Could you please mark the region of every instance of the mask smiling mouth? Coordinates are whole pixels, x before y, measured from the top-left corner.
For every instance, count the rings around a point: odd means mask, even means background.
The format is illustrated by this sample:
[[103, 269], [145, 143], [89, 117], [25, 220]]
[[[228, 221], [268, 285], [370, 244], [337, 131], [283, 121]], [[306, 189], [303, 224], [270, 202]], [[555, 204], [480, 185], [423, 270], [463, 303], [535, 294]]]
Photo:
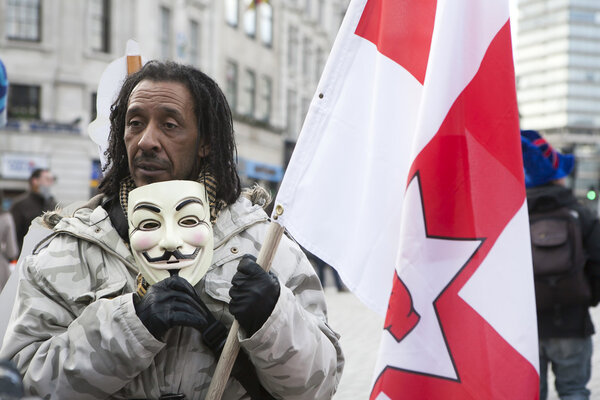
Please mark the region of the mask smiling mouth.
[[193, 253], [187, 255], [183, 254], [178, 250], [170, 251], [165, 251], [162, 256], [156, 257], [150, 257], [146, 251], [142, 253], [147, 262], [152, 263], [158, 263], [175, 264], [185, 260], [194, 260], [201, 250], [199, 246]]

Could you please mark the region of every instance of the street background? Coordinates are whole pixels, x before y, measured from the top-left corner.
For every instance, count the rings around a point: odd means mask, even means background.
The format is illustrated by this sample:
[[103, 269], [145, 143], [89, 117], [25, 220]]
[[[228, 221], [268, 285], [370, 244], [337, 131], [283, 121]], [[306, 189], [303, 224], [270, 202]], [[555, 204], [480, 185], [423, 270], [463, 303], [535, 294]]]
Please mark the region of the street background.
[[[345, 369], [334, 400], [368, 400], [372, 383], [374, 368], [379, 348], [379, 343], [382, 332], [384, 319], [361, 303], [351, 292], [338, 292], [334, 286], [327, 286], [325, 290], [327, 301], [330, 327], [341, 335], [340, 342], [346, 358]], [[594, 353], [592, 363], [592, 377], [588, 386], [592, 393], [591, 400], [600, 400], [600, 335], [594, 334]], [[596, 331], [600, 328], [600, 307], [591, 309], [592, 317]], [[560, 400], [554, 389], [553, 377], [550, 372], [549, 381], [549, 393], [548, 400]], [[333, 282], [333, 278], [328, 276], [325, 282]]]

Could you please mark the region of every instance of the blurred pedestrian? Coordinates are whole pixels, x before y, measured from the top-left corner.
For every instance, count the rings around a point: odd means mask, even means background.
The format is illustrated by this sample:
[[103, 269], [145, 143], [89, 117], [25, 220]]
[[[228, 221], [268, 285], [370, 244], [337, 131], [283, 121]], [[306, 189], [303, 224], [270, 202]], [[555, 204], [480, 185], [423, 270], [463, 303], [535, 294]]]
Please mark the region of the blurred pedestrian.
[[28, 230], [33, 219], [43, 214], [43, 212], [54, 210], [56, 203], [51, 193], [51, 188], [55, 181], [54, 177], [50, 170], [46, 168], [38, 168], [32, 171], [29, 180], [30, 191], [16, 199], [10, 209], [15, 224], [18, 248], [20, 253], [23, 243], [24, 237]]
[[[6, 212], [0, 208], [0, 292], [1, 292], [7, 281], [11, 273], [10, 266], [10, 262], [16, 258], [19, 251], [16, 239], [14, 222], [10, 213]], [[0, 207], [2, 203], [2, 198], [0, 195]]]
[[588, 307], [597, 305], [600, 297], [600, 225], [597, 217], [593, 212], [577, 201], [571, 190], [565, 186], [565, 178], [573, 171], [574, 159], [572, 155], [563, 155], [554, 149], [536, 131], [522, 131], [522, 144], [528, 207], [530, 220], [537, 309], [540, 369], [540, 399], [545, 400], [548, 392], [547, 373], [549, 363], [555, 375], [555, 387], [561, 399], [589, 399], [590, 392], [586, 387], [591, 375], [592, 341], [594, 330]]
[[327, 268], [331, 270], [334, 280], [335, 285], [339, 293], [340, 292], [348, 291], [347, 290], [340, 277], [337, 271], [321, 259], [308, 251], [304, 250], [308, 258], [315, 267], [318, 276], [321, 282], [322, 287], [325, 288]]

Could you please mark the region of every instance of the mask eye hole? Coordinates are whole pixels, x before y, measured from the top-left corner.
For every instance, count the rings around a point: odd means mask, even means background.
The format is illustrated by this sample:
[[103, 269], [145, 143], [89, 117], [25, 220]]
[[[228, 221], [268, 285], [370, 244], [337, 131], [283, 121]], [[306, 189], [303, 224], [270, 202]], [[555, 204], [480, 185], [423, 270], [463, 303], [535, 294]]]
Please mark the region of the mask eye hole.
[[139, 229], [143, 231], [152, 231], [157, 229], [160, 228], [161, 224], [157, 221], [153, 220], [143, 220], [139, 225]]
[[179, 225], [183, 227], [192, 227], [197, 226], [200, 222], [199, 218], [195, 216], [187, 216], [179, 220]]

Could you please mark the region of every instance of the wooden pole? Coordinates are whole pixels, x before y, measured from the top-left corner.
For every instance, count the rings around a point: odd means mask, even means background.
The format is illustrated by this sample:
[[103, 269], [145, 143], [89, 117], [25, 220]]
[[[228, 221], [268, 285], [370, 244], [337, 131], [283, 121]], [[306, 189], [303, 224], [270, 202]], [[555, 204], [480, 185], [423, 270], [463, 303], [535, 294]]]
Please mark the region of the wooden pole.
[[[224, 390], [240, 348], [240, 344], [237, 338], [239, 328], [239, 324], [235, 319], [229, 331], [228, 336], [209, 387], [205, 400], [220, 400]], [[264, 241], [258, 256], [257, 262], [265, 271], [269, 270], [275, 253], [279, 244], [284, 228], [276, 222], [272, 221], [269, 227]]]

